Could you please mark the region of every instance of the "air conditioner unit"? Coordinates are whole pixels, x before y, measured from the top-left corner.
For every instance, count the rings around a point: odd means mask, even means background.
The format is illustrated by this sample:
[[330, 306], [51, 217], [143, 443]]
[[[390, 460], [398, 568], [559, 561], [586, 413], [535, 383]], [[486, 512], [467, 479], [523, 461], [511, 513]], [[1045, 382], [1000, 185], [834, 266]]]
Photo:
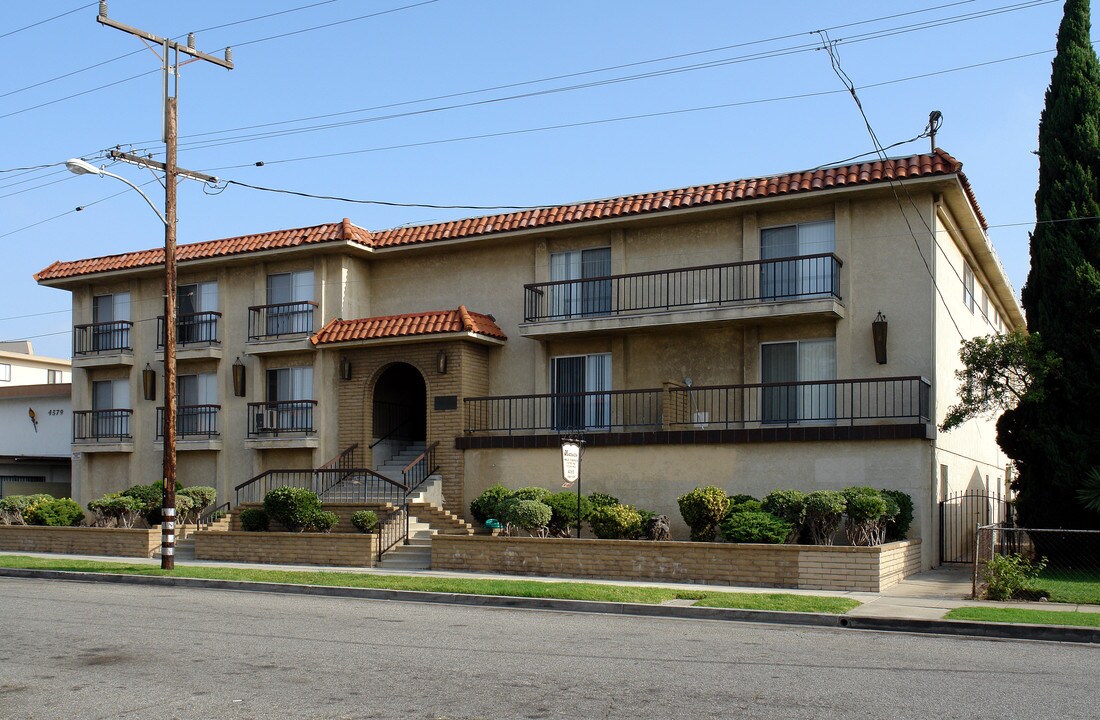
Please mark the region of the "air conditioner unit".
[[265, 423], [265, 427], [270, 430], [279, 430], [279, 418], [278, 411], [274, 409], [268, 409], [264, 412], [266, 413]]

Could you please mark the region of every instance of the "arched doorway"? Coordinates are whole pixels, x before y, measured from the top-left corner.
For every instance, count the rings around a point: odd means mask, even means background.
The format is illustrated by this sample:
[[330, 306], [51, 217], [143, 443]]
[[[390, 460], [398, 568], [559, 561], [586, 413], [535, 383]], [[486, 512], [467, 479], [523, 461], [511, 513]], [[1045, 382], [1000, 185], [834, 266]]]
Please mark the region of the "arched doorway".
[[372, 423], [372, 462], [376, 467], [401, 453], [409, 447], [426, 441], [426, 409], [427, 395], [425, 382], [420, 372], [414, 367], [406, 363], [394, 363], [386, 368], [376, 380], [373, 392]]

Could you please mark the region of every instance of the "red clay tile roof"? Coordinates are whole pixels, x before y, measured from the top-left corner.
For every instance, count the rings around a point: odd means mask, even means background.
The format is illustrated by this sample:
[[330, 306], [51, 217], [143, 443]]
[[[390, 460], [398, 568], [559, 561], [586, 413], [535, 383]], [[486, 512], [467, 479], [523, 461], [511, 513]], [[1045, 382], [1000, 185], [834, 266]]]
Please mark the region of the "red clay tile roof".
[[352, 320], [334, 319], [327, 324], [310, 339], [314, 345], [342, 342], [446, 333], [470, 332], [503, 340], [508, 338], [491, 316], [468, 311], [464, 305], [457, 309], [365, 318]]
[[[349, 240], [371, 248], [387, 248], [549, 227], [695, 207], [715, 206], [760, 198], [799, 194], [827, 189], [869, 185], [896, 180], [945, 176], [956, 174], [984, 230], [987, 225], [970, 185], [962, 171], [962, 163], [938, 147], [933, 153], [810, 170], [799, 172], [649, 193], [416, 226], [396, 228], [373, 233], [353, 225], [346, 219], [338, 223], [183, 245], [179, 247], [178, 260], [183, 261], [337, 240]], [[163, 262], [163, 250], [150, 250], [69, 262], [56, 262], [34, 276], [38, 281], [59, 279], [107, 271], [156, 265]]]

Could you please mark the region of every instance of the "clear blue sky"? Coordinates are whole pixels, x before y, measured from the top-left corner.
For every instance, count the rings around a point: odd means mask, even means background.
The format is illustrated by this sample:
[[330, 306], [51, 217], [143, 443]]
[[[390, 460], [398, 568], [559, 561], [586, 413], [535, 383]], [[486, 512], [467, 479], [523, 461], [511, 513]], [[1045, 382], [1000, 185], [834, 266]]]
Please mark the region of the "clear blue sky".
[[[197, 62], [182, 68], [180, 99], [181, 166], [253, 184], [362, 199], [457, 205], [541, 205], [811, 168], [874, 149], [861, 119], [810, 31], [832, 27], [844, 69], [859, 87], [1034, 53], [1039, 55], [860, 90], [859, 95], [880, 141], [886, 145], [921, 133], [933, 108], [945, 115], [937, 143], [960, 159], [991, 225], [990, 235], [1018, 293], [1025, 279], [1037, 173], [1036, 132], [1063, 3], [1015, 0], [793, 1], [758, 3], [720, 1], [592, 0], [304, 0], [159, 2], [110, 0], [110, 17], [160, 35], [178, 36], [199, 29], [197, 47], [210, 53], [234, 45], [235, 71]], [[46, 0], [0, 5], [0, 170], [59, 162], [119, 145], [161, 151], [160, 61], [138, 39], [96, 23], [97, 2]], [[74, 176], [56, 166], [27, 173], [0, 172], [0, 340], [31, 337], [39, 354], [70, 357], [69, 293], [37, 286], [30, 276], [51, 262], [156, 247], [163, 242], [163, 228], [139, 196], [112, 179]], [[180, 188], [180, 243], [335, 221], [346, 216], [369, 230], [481, 214], [477, 211], [394, 208], [273, 195], [233, 186], [212, 197], [197, 183], [185, 182]], [[323, 130], [249, 139], [247, 135], [368, 119]], [[153, 179], [148, 171], [121, 164], [110, 168], [139, 184]], [[727, 107], [589, 124], [580, 123], [723, 105]], [[891, 150], [894, 155], [927, 151], [927, 139]], [[341, 115], [243, 130], [233, 129], [336, 113]], [[278, 161], [361, 150], [369, 152], [286, 162]], [[154, 184], [144, 187], [159, 204], [163, 192]], [[80, 8], [29, 30], [22, 27]], [[839, 28], [899, 13], [913, 14]], [[133, 55], [58, 79], [125, 54]], [[221, 141], [214, 147], [188, 145], [197, 141]], [[938, 28], [906, 28], [940, 20]]]

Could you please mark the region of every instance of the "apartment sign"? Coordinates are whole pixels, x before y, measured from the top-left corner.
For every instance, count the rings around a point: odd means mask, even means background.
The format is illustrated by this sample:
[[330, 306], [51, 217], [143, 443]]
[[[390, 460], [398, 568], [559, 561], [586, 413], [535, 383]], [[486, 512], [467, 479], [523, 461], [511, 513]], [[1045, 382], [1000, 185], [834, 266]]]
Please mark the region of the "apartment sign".
[[573, 441], [566, 441], [561, 444], [563, 476], [564, 482], [562, 488], [569, 488], [579, 479], [581, 447], [580, 443]]

